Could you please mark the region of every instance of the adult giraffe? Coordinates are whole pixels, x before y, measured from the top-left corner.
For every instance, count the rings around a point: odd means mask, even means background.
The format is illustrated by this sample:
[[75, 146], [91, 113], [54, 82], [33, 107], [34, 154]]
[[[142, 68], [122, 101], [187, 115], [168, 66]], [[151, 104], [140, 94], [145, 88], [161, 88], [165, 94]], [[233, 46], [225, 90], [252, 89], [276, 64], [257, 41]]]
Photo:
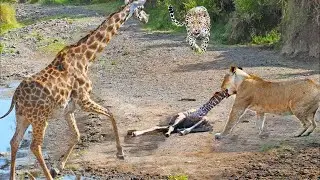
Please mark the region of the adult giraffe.
[[[101, 106], [95, 102], [90, 97], [90, 93], [92, 89], [92, 84], [88, 76], [88, 67], [90, 62], [94, 61], [96, 54], [102, 51], [123, 23], [133, 15], [139, 16], [141, 9], [146, 0], [142, 0], [134, 1], [132, 0], [116, 12], [109, 15], [105, 21], [96, 29], [73, 45], [67, 46], [60, 51], [52, 62], [44, 69], [30, 77], [23, 80], [17, 88], [14, 93], [9, 111], [3, 116], [0, 119], [5, 117], [12, 111], [15, 105], [17, 127], [14, 135], [11, 141], [11, 165], [10, 180], [15, 179], [15, 164], [16, 156], [20, 142], [28, 126], [32, 124], [32, 137], [31, 150], [36, 157], [42, 168], [47, 179], [51, 180], [53, 179], [46, 165], [42, 155], [42, 145], [46, 128], [48, 123], [48, 119], [53, 116], [54, 111], [63, 109], [65, 118], [72, 133], [72, 138], [67, 151], [62, 157], [59, 167], [61, 171], [64, 167], [66, 162], [74, 147], [79, 140], [80, 135], [76, 123], [74, 116], [75, 106], [78, 105], [85, 111], [98, 113], [107, 116], [111, 120], [116, 140], [117, 154], [118, 158], [123, 159], [124, 155], [120, 143], [116, 122], [112, 114], [108, 109]], [[140, 20], [144, 18], [136, 17]]]

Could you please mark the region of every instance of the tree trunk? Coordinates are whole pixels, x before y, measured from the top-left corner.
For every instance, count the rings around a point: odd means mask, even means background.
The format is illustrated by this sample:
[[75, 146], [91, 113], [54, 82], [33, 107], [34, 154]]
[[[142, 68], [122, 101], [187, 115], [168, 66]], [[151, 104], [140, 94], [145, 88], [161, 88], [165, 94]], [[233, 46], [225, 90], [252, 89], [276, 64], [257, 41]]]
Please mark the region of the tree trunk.
[[284, 16], [282, 23], [282, 40], [283, 46], [281, 52], [286, 55], [292, 56], [294, 57], [298, 55], [306, 55], [318, 58], [320, 57], [320, 4], [320, 0], [288, 0], [287, 5], [285, 9]]

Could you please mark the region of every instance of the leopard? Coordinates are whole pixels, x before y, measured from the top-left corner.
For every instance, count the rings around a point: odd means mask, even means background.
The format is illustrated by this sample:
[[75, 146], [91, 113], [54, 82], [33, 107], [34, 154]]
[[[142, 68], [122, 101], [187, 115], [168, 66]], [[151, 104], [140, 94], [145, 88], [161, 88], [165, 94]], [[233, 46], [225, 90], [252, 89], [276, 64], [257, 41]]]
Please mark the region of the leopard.
[[[198, 6], [191, 9], [186, 12], [185, 18], [183, 22], [180, 22], [175, 18], [173, 6], [169, 5], [168, 9], [171, 20], [173, 24], [180, 27], [185, 26], [186, 28], [187, 34], [186, 41], [194, 52], [202, 54], [202, 53], [206, 52], [210, 37], [211, 21], [210, 16], [207, 10], [204, 6]], [[197, 43], [197, 40], [201, 41], [200, 47]]]

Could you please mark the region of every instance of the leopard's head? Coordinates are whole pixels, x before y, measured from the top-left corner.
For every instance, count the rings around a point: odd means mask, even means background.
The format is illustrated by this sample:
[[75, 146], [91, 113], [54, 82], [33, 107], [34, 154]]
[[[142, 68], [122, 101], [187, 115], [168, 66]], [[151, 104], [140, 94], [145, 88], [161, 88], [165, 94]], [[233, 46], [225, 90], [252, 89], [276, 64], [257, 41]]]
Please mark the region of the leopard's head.
[[192, 8], [192, 9], [188, 11], [185, 21], [186, 21], [187, 30], [195, 37], [203, 37], [207, 36], [210, 32], [210, 17], [205, 7], [201, 6], [197, 6], [199, 7]]

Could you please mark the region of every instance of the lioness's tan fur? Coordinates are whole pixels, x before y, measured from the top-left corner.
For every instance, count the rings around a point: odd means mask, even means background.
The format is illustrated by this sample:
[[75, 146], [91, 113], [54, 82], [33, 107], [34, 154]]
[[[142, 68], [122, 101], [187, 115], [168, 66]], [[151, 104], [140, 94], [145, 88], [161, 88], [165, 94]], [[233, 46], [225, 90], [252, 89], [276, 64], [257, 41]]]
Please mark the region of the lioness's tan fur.
[[266, 81], [256, 76], [247, 74], [241, 69], [232, 66], [230, 75], [226, 75], [222, 84], [222, 89], [228, 89], [229, 94], [236, 94], [235, 101], [227, 123], [222, 133], [217, 133], [216, 136], [218, 138], [229, 133], [246, 109], [256, 111], [258, 118], [258, 123], [260, 126], [260, 134], [262, 133], [264, 124], [264, 113], [270, 113], [284, 115], [291, 114], [296, 116], [301, 122], [303, 126], [303, 130], [295, 136], [306, 136], [313, 132], [316, 127], [315, 116], [316, 112], [319, 107], [320, 97], [320, 85], [309, 79], [293, 80], [278, 82], [274, 82]]

